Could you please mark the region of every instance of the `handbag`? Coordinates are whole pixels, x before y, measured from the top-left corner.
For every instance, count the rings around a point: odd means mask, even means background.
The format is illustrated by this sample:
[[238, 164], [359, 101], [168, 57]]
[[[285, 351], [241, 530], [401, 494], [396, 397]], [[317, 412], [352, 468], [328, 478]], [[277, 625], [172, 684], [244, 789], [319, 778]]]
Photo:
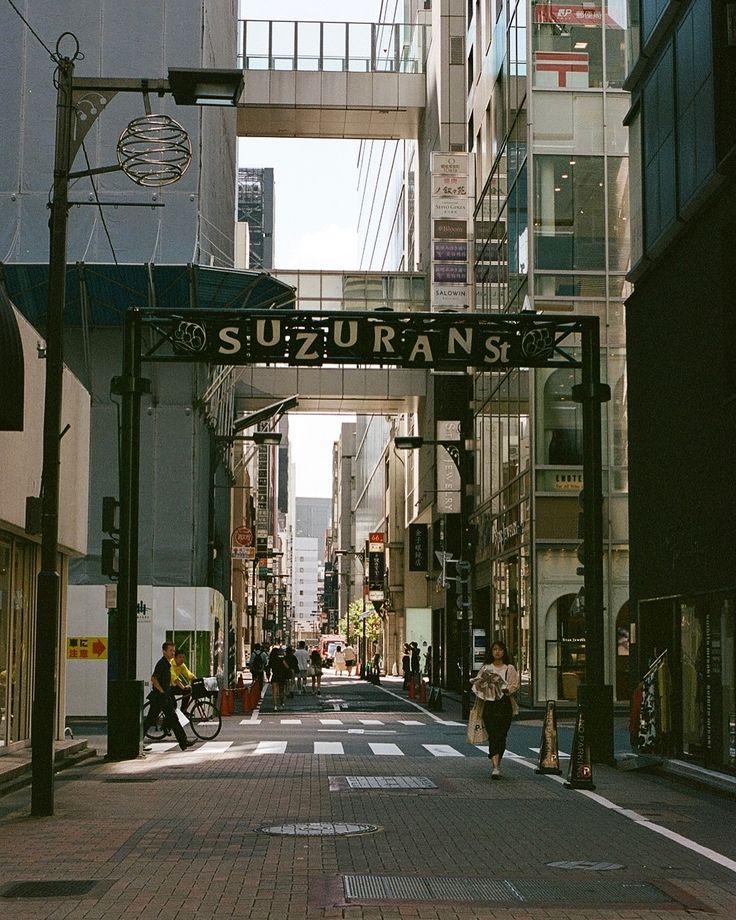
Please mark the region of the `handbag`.
[[468, 743], [475, 745], [482, 744], [488, 740], [488, 735], [483, 720], [483, 714], [485, 703], [483, 699], [477, 698], [475, 703], [471, 711], [468, 724], [467, 737]]

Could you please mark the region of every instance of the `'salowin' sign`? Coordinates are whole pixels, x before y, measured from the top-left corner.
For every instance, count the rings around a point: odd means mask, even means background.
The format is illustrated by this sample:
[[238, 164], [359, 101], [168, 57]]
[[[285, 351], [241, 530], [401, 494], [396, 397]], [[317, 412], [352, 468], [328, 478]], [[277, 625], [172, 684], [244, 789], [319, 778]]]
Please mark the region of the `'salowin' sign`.
[[172, 347], [174, 359], [199, 360], [220, 364], [286, 364], [300, 366], [316, 366], [333, 363], [445, 369], [544, 366], [555, 363], [557, 338], [573, 330], [555, 328], [554, 324], [540, 325], [538, 318], [499, 319], [487, 314], [462, 314], [450, 313], [420, 314], [384, 312], [367, 314], [338, 312], [268, 311], [255, 314], [242, 311], [225, 313], [197, 311], [190, 314], [173, 312], [166, 320], [159, 313], [157, 326]]

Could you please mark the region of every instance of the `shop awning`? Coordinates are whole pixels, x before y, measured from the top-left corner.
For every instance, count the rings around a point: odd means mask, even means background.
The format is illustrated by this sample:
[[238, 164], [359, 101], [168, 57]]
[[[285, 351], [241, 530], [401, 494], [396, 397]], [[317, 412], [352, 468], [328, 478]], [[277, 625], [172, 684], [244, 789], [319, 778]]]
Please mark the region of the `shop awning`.
[[[122, 326], [124, 314], [130, 307], [189, 309], [274, 309], [293, 308], [295, 300], [295, 289], [265, 272], [244, 271], [189, 265], [77, 263], [67, 267], [65, 327]], [[9, 298], [36, 329], [43, 334], [46, 322], [48, 265], [44, 263], [6, 263], [1, 266], [0, 283]]]

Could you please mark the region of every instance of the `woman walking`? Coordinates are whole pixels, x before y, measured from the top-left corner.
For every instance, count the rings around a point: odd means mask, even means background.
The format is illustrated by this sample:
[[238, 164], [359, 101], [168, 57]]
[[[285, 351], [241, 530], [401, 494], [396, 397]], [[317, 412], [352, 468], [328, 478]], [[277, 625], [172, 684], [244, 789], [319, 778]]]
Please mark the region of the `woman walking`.
[[311, 651], [310, 657], [309, 672], [311, 676], [312, 688], [312, 694], [321, 695], [322, 660], [318, 647]]
[[474, 694], [484, 700], [483, 720], [489, 739], [489, 758], [492, 763], [492, 780], [499, 780], [501, 776], [501, 761], [506, 748], [506, 739], [512, 718], [518, 711], [518, 704], [513, 694], [518, 690], [520, 682], [517, 670], [511, 663], [506, 645], [501, 640], [495, 640], [477, 676], [471, 681]]

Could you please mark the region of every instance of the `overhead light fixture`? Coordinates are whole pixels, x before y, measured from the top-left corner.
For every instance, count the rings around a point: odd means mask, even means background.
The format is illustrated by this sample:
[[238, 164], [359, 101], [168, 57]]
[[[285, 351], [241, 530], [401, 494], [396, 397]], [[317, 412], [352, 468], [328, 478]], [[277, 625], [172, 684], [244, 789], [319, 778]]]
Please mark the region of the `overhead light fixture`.
[[226, 69], [169, 68], [168, 76], [171, 92], [178, 105], [237, 105], [243, 90], [244, 79], [242, 70]]
[[275, 431], [255, 431], [249, 438], [256, 444], [260, 446], [275, 446], [280, 444], [282, 440], [282, 433]]
[[394, 444], [396, 449], [405, 450], [411, 450], [419, 448], [424, 445], [424, 440], [422, 437], [402, 436], [396, 436], [394, 439]]

